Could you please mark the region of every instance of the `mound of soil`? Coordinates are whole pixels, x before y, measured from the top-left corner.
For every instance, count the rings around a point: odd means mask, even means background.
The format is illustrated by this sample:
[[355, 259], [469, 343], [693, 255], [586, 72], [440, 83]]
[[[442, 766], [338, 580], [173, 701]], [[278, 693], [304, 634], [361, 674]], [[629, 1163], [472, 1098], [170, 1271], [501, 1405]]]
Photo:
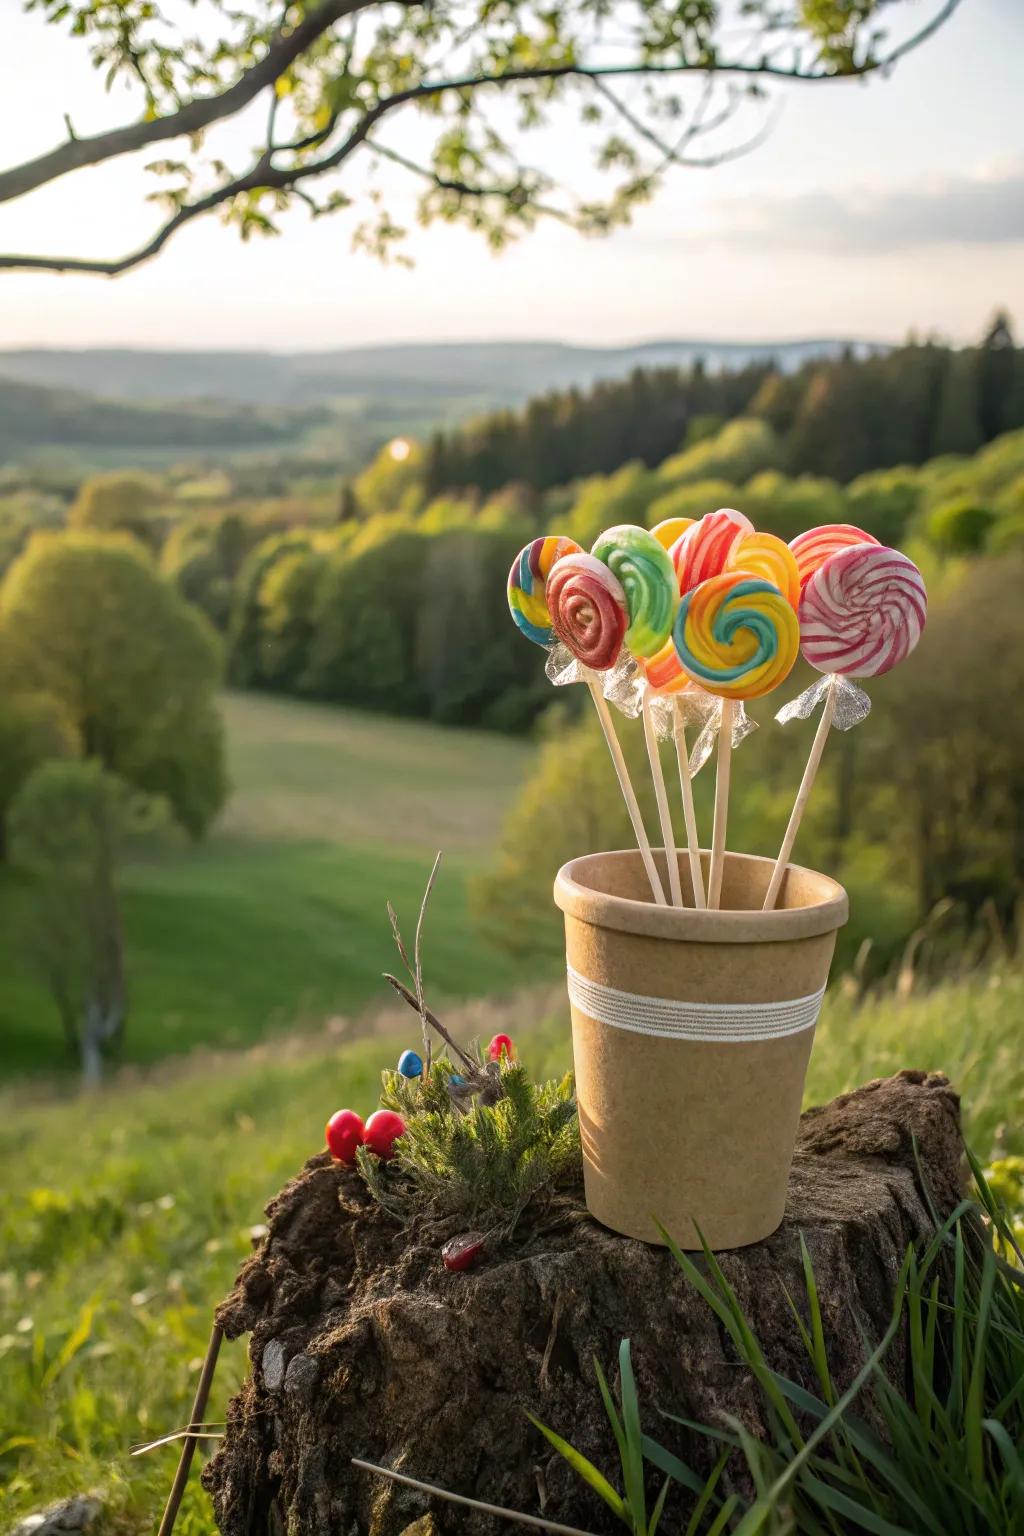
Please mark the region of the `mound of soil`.
[[[429, 1511], [443, 1536], [493, 1536], [502, 1523], [352, 1467], [355, 1456], [476, 1498], [596, 1532], [613, 1531], [615, 1519], [529, 1424], [527, 1410], [560, 1432], [607, 1472], [618, 1466], [594, 1377], [595, 1356], [612, 1376], [620, 1339], [630, 1337], [646, 1428], [700, 1470], [714, 1462], [709, 1444], [661, 1418], [658, 1409], [712, 1424], [730, 1412], [757, 1434], [763, 1429], [758, 1396], [716, 1319], [665, 1251], [617, 1236], [587, 1217], [580, 1190], [560, 1194], [521, 1225], [513, 1239], [463, 1274], [444, 1269], [439, 1250], [458, 1225], [422, 1224], [402, 1228], [371, 1201], [358, 1175], [323, 1156], [314, 1157], [268, 1207], [269, 1231], [217, 1314], [229, 1338], [250, 1332], [251, 1377], [230, 1405], [226, 1438], [203, 1474], [223, 1536], [396, 1536]], [[847, 1385], [889, 1322], [895, 1277], [908, 1244], [925, 1240], [960, 1197], [963, 1179], [958, 1099], [944, 1076], [905, 1071], [804, 1113], [783, 1226], [764, 1243], [720, 1255], [720, 1262], [775, 1369], [815, 1387], [785, 1293], [802, 1301], [801, 1234], [814, 1263], [834, 1379]], [[897, 1380], [905, 1364], [899, 1343], [889, 1358]]]

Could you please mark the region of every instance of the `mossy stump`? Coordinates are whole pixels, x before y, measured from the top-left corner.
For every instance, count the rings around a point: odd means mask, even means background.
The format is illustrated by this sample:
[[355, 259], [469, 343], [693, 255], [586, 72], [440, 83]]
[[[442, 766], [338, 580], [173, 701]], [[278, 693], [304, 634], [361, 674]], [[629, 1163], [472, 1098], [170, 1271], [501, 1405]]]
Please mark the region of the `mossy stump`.
[[[438, 1536], [495, 1536], [500, 1521], [352, 1468], [354, 1456], [485, 1501], [603, 1534], [616, 1528], [610, 1513], [549, 1447], [526, 1417], [528, 1410], [562, 1433], [604, 1470], [617, 1472], [615, 1449], [594, 1379], [594, 1356], [612, 1373], [620, 1340], [629, 1336], [646, 1428], [700, 1471], [714, 1462], [710, 1445], [660, 1417], [659, 1409], [711, 1424], [732, 1413], [757, 1434], [763, 1429], [759, 1396], [717, 1321], [665, 1250], [616, 1236], [587, 1217], [580, 1190], [563, 1193], [524, 1219], [514, 1237], [463, 1274], [448, 1272], [439, 1251], [460, 1224], [419, 1222], [403, 1228], [370, 1200], [360, 1178], [323, 1155], [313, 1158], [268, 1207], [269, 1231], [217, 1313], [229, 1338], [250, 1333], [251, 1376], [229, 1407], [227, 1436], [203, 1474], [223, 1536], [397, 1536], [429, 1512]], [[834, 1380], [846, 1386], [889, 1324], [896, 1276], [908, 1244], [926, 1241], [963, 1192], [963, 1161], [957, 1096], [940, 1074], [903, 1071], [803, 1114], [783, 1226], [763, 1243], [718, 1257], [774, 1369], [815, 1388], [786, 1294], [804, 1302], [801, 1235], [813, 1260]], [[687, 1495], [674, 1492], [665, 1529], [677, 1528]], [[906, 1360], [898, 1338], [888, 1362], [897, 1381]]]

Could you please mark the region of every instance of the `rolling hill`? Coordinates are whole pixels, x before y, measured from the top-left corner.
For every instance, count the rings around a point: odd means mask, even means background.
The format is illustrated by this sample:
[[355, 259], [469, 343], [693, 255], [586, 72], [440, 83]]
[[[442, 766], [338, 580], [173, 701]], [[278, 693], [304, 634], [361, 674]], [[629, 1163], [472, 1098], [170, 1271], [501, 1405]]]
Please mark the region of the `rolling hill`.
[[874, 344], [828, 339], [749, 343], [666, 339], [619, 347], [580, 346], [551, 341], [448, 342], [400, 344], [297, 353], [261, 351], [151, 351], [120, 348], [71, 350], [28, 349], [0, 351], [0, 376], [53, 389], [76, 389], [110, 400], [151, 401], [200, 400], [299, 407], [351, 397], [403, 401], [473, 397], [475, 410], [520, 402], [539, 391], [573, 385], [587, 387], [598, 380], [619, 377], [638, 367], [687, 366], [701, 358], [710, 369], [740, 367], [751, 361], [774, 358], [787, 372], [814, 356], [834, 356], [850, 345], [858, 352], [875, 351]]

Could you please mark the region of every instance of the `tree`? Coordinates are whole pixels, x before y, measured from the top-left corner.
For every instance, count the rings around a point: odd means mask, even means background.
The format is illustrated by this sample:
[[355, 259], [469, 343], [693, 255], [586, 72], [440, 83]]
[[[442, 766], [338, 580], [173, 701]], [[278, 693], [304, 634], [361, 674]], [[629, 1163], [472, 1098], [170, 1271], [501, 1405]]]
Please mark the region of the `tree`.
[[55, 1003], [69, 1048], [78, 1055], [86, 1083], [95, 1084], [101, 1076], [103, 1057], [122, 1037], [127, 1009], [122, 921], [117, 886], [117, 868], [128, 835], [161, 826], [161, 806], [138, 795], [127, 783], [94, 761], [46, 762], [30, 775], [15, 798], [10, 811], [11, 861], [30, 878], [34, 897], [29, 947]]
[[[481, 232], [495, 249], [548, 216], [585, 231], [604, 231], [625, 221], [675, 166], [714, 165], [751, 147], [764, 135], [763, 82], [781, 79], [820, 83], [886, 72], [952, 15], [960, 0], [937, 0], [928, 19], [894, 39], [877, 23], [910, 10], [909, 0], [809, 0], [787, 11], [770, 0], [747, 0], [741, 25], [714, 0], [643, 0], [621, 11], [613, 36], [608, 29], [609, 0], [498, 5], [484, 0], [241, 0], [233, 6], [218, 3], [205, 35], [190, 18], [178, 26], [151, 0], [34, 0], [42, 19], [82, 35], [108, 82], [125, 79], [139, 92], [139, 110], [133, 121], [87, 136], [68, 124], [68, 138], [55, 149], [0, 173], [0, 202], [14, 199], [87, 167], [182, 140], [186, 147], [150, 162], [167, 215], [150, 239], [133, 251], [97, 260], [52, 254], [0, 256], [0, 267], [117, 274], [151, 259], [187, 224], [216, 210], [245, 237], [276, 233], [279, 214], [298, 202], [316, 218], [352, 204], [352, 197], [334, 175], [361, 157], [389, 161], [423, 184], [420, 220], [460, 221]], [[601, 199], [577, 198], [527, 162], [523, 140], [547, 120], [556, 102], [578, 111], [597, 166], [609, 183]], [[240, 170], [201, 150], [208, 133], [258, 101], [266, 104], [264, 136], [251, 162]], [[380, 203], [373, 204], [354, 236], [357, 244], [385, 257], [405, 233]], [[421, 152], [414, 158], [385, 138], [388, 126], [412, 118]], [[515, 129], [502, 133], [487, 114], [498, 97], [510, 102]], [[699, 86], [692, 103], [679, 94], [687, 75]]]
[[0, 697], [0, 858], [5, 855], [7, 819], [11, 804], [23, 784], [36, 767], [48, 760], [68, 757], [74, 754], [76, 745], [73, 734], [58, 704], [43, 694], [14, 694]]
[[221, 672], [218, 641], [208, 623], [159, 575], [144, 552], [128, 538], [76, 533], [38, 536], [9, 571], [0, 591], [0, 680], [21, 690], [42, 692], [57, 702], [76, 734], [83, 754], [142, 790], [166, 796], [181, 824], [195, 836], [204, 830], [222, 804], [225, 792], [222, 733], [214, 696]]
[[155, 548], [159, 542], [160, 529], [155, 513], [167, 499], [159, 482], [151, 476], [132, 470], [119, 470], [95, 475], [84, 481], [68, 513], [68, 526], [76, 530], [111, 533], [121, 532], [129, 534], [148, 547]]

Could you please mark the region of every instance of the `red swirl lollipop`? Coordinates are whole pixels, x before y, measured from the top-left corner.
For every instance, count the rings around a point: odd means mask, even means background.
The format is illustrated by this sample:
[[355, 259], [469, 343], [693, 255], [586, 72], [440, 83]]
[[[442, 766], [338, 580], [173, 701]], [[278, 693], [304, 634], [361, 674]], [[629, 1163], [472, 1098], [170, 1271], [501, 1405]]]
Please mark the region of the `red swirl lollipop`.
[[554, 631], [558, 637], [582, 664], [594, 670], [604, 671], [612, 667], [618, 658], [629, 621], [626, 599], [622, 585], [606, 564], [594, 556], [582, 553], [566, 555], [553, 566], [546, 585], [546, 599]]
[[736, 510], [723, 508], [707, 514], [685, 531], [669, 550], [678, 576], [680, 593], [684, 595], [704, 580], [721, 574], [735, 542], [741, 537], [754, 533], [753, 525], [745, 515]]

